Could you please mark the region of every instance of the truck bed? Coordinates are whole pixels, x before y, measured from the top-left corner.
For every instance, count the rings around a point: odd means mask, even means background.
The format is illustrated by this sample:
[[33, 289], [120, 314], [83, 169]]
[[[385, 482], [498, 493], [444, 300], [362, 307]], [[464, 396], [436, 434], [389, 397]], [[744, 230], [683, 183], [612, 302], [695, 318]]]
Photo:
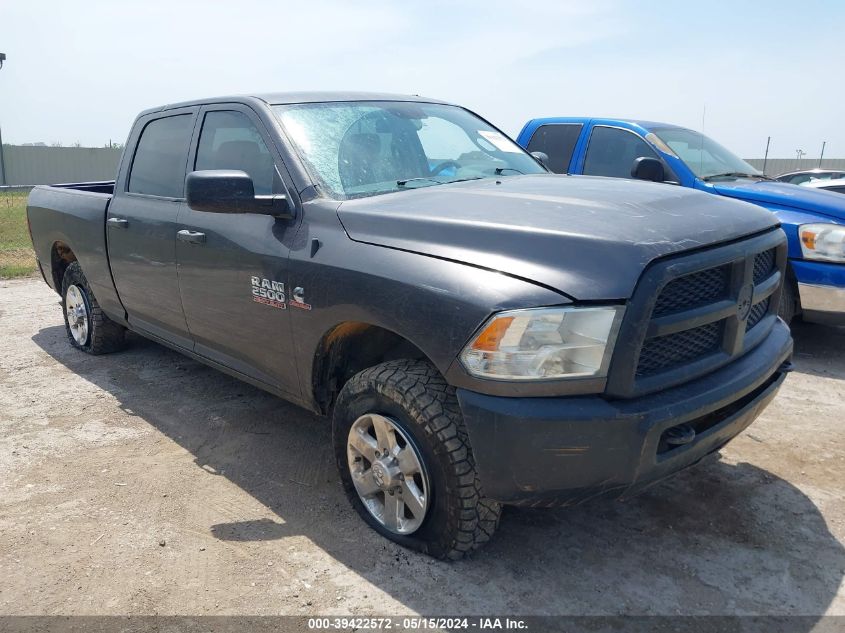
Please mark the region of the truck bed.
[[89, 181], [91, 182], [70, 183], [56, 184], [43, 187], [44, 188], [70, 189], [73, 190], [107, 194], [112, 195], [114, 192], [115, 181]]
[[114, 181], [73, 183], [46, 186], [37, 186], [31, 192], [28, 199], [27, 214], [35, 252], [44, 279], [56, 292], [61, 293], [62, 274], [68, 263], [75, 257], [79, 262], [102, 308], [111, 315], [123, 315], [124, 311], [119, 301], [113, 282], [108, 262], [106, 240], [106, 219], [114, 188]]

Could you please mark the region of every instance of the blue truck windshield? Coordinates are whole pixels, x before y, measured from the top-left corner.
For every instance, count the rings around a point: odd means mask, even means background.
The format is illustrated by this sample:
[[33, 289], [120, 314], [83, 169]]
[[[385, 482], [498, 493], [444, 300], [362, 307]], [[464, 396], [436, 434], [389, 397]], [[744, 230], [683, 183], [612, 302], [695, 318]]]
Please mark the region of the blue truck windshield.
[[545, 173], [544, 169], [521, 148], [494, 128], [462, 108], [447, 105], [411, 102], [379, 102], [369, 101], [296, 104], [274, 106], [274, 111], [312, 176], [326, 194], [336, 199], [358, 198], [407, 189], [472, 179], [520, 174]]
[[683, 161], [698, 178], [707, 179], [723, 175], [727, 177], [746, 176], [761, 176], [759, 171], [724, 147], [699, 132], [682, 128], [662, 128], [650, 130]]

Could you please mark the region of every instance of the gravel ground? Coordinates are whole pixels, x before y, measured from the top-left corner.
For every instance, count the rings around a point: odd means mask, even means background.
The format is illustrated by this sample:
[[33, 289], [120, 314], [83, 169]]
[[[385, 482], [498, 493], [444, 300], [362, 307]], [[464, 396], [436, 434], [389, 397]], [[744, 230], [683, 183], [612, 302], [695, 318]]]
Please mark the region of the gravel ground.
[[496, 539], [468, 561], [447, 565], [396, 547], [369, 530], [352, 511], [342, 493], [331, 457], [328, 425], [324, 420], [148, 341], [134, 336], [126, 353], [91, 358], [66, 343], [57, 296], [39, 280], [0, 281], [0, 325], [6, 334], [0, 365], [0, 614], [491, 614], [845, 614], [845, 329], [800, 325], [796, 329], [796, 369], [765, 414], [716, 458], [689, 470], [627, 502], [600, 502], [565, 510], [506, 510]]

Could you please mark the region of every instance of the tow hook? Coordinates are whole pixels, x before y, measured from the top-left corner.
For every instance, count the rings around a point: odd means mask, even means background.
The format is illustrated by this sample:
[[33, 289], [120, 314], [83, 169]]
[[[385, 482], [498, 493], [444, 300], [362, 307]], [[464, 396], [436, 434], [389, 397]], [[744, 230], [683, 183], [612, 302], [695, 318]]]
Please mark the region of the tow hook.
[[778, 371], [785, 374], [794, 371], [794, 365], [791, 360], [787, 360], [782, 363]]
[[663, 438], [667, 444], [674, 446], [679, 446], [691, 443], [695, 438], [696, 432], [691, 426], [684, 424], [667, 429], [663, 434]]

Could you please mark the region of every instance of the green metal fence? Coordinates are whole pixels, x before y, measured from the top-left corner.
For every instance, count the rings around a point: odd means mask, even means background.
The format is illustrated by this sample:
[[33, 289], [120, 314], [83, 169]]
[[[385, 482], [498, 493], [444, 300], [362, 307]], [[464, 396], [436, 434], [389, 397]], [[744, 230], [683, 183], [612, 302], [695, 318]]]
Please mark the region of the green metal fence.
[[0, 160], [0, 185], [28, 185], [51, 184], [84, 181], [113, 180], [122, 151], [120, 148], [90, 148], [25, 146], [3, 145]]

